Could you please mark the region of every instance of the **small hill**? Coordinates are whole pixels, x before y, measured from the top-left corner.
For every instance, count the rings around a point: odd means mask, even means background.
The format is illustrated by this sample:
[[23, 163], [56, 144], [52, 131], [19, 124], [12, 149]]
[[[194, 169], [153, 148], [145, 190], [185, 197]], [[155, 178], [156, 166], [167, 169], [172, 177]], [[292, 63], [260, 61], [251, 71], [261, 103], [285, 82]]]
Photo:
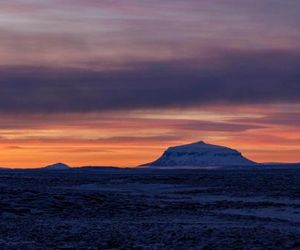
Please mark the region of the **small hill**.
[[159, 167], [205, 167], [228, 166], [242, 166], [255, 165], [256, 163], [244, 157], [239, 151], [226, 147], [209, 144], [202, 141], [194, 143], [173, 147], [168, 148], [159, 159], [151, 163], [142, 166]]
[[71, 169], [71, 167], [63, 163], [55, 163], [57, 164], [50, 165], [42, 168], [42, 169], [47, 170], [66, 170]]

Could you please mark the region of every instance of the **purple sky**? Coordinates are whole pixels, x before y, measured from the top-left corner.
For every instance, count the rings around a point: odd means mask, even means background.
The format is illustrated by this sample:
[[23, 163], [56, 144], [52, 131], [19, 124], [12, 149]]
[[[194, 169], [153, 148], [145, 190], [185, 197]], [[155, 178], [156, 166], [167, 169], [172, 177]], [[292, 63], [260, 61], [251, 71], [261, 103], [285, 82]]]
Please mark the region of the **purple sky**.
[[[269, 145], [265, 152], [271, 152], [281, 141], [285, 151], [290, 152], [291, 160], [298, 160], [294, 152], [300, 152], [300, 135], [295, 132], [294, 138], [285, 131], [299, 131], [300, 75], [300, 2], [292, 0], [255, 0], [251, 1], [231, 0], [186, 0], [147, 1], [143, 0], [102, 0], [10, 0], [0, 2], [0, 106], [1, 120], [0, 143], [5, 148], [21, 148], [20, 143], [37, 139], [46, 145], [49, 138], [57, 142], [65, 140], [63, 127], [78, 125], [78, 131], [69, 134], [79, 146], [92, 136], [98, 138], [104, 147], [112, 147], [112, 142], [118, 141], [118, 148], [128, 148], [128, 138], [136, 139], [135, 131], [142, 128], [136, 123], [132, 124], [132, 119], [141, 119], [140, 124], [153, 122], [146, 114], [156, 117], [156, 127], [140, 133], [135, 145], [139, 145], [140, 141], [149, 142], [146, 146], [150, 151], [154, 146], [153, 138], [165, 141], [164, 145], [202, 139], [214, 142], [221, 142], [250, 151], [241, 141], [248, 138], [247, 130], [266, 139], [262, 143], [253, 142], [253, 145]], [[140, 159], [129, 158], [120, 153], [115, 164], [125, 164], [137, 163]], [[259, 153], [252, 151], [254, 158], [268, 161], [271, 154]], [[19, 160], [39, 164], [45, 162], [24, 158], [26, 151], [21, 151]], [[106, 159], [92, 155], [93, 163], [110, 162]], [[0, 161], [10, 164], [8, 155], [16, 153], [5, 152]], [[47, 147], [45, 158], [47, 162], [54, 158]], [[125, 125], [111, 130], [113, 122], [121, 122]], [[237, 115], [228, 119], [228, 114], [238, 107]], [[105, 131], [95, 131], [95, 123], [101, 125]], [[87, 156], [83, 154], [81, 159], [74, 160], [75, 164], [86, 160]], [[289, 160], [286, 153], [277, 159]], [[172, 119], [166, 119], [166, 113], [172, 114]], [[161, 149], [157, 147], [149, 159]], [[84, 114], [87, 120], [83, 123], [81, 118]], [[36, 151], [32, 150], [27, 155], [31, 155]], [[123, 163], [121, 157], [128, 159]], [[238, 137], [231, 133], [240, 133]], [[182, 111], [187, 114], [182, 118]], [[49, 121], [47, 127], [44, 121]]]

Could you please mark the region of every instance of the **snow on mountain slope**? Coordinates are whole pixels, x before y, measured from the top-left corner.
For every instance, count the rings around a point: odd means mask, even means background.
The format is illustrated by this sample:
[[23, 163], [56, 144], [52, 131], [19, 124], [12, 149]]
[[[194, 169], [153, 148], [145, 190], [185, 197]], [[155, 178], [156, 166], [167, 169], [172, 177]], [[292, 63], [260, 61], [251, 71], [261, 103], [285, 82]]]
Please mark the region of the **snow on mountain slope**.
[[226, 147], [208, 144], [202, 141], [194, 143], [180, 146], [172, 147], [168, 148], [159, 159], [151, 163], [143, 165], [145, 166], [162, 167], [202, 167], [225, 166], [240, 166], [253, 165], [256, 163], [249, 160], [243, 156], [239, 151], [232, 149]]

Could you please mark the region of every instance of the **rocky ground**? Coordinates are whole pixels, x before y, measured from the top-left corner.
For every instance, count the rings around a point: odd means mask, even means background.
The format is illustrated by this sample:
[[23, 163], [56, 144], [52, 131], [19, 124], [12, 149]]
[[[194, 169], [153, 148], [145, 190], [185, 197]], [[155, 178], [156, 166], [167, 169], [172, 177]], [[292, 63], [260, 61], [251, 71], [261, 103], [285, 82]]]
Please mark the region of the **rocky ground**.
[[80, 169], [61, 171], [0, 171], [0, 249], [145, 249], [300, 249], [300, 170], [189, 170], [87, 170]]

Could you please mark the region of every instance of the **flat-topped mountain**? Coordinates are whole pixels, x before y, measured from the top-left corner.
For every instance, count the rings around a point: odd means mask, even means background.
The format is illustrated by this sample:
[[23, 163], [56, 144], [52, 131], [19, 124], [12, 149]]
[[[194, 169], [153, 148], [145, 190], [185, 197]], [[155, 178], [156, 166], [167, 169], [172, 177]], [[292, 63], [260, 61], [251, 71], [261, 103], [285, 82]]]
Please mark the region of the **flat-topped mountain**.
[[66, 170], [71, 168], [71, 167], [63, 163], [55, 163], [57, 164], [53, 164], [42, 168], [42, 169], [47, 170]]
[[151, 163], [143, 165], [145, 166], [156, 167], [202, 167], [225, 166], [241, 166], [252, 165], [256, 164], [256, 163], [246, 158], [237, 150], [226, 147], [209, 144], [202, 141], [195, 143], [173, 147], [168, 148], [159, 159]]

